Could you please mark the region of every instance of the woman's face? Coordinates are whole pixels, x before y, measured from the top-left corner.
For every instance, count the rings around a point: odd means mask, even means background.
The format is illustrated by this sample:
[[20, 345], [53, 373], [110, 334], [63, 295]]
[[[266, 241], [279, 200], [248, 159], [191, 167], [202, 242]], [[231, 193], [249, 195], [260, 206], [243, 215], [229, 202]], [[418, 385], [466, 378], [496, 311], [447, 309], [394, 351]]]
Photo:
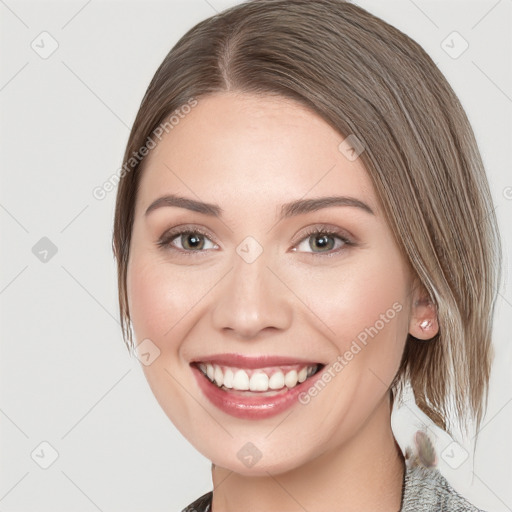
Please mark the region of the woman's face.
[[[145, 340], [139, 351], [148, 383], [165, 413], [188, 440], [216, 465], [244, 474], [278, 473], [295, 468], [323, 453], [343, 446], [370, 420], [389, 424], [388, 387], [397, 372], [409, 327], [411, 308], [411, 284], [409, 270], [395, 243], [361, 159], [341, 144], [344, 138], [319, 117], [289, 99], [226, 93], [205, 97], [174, 127], [148, 155], [137, 198], [127, 277], [129, 308], [137, 344]], [[160, 197], [173, 194], [190, 200], [190, 209], [163, 201], [146, 211]], [[211, 382], [194, 363], [213, 361], [216, 356], [219, 369], [213, 367], [212, 379], [223, 386]], [[361, 203], [321, 203], [314, 206], [311, 200], [340, 196], [355, 199]], [[253, 358], [265, 356], [285, 358], [280, 361], [234, 359], [233, 354]], [[307, 366], [324, 365], [320, 371], [304, 380]], [[198, 209], [195, 201], [218, 206]], [[253, 390], [233, 390], [234, 381], [239, 388], [249, 385]], [[298, 207], [283, 206], [301, 200]], [[176, 234], [179, 229], [193, 233]]]

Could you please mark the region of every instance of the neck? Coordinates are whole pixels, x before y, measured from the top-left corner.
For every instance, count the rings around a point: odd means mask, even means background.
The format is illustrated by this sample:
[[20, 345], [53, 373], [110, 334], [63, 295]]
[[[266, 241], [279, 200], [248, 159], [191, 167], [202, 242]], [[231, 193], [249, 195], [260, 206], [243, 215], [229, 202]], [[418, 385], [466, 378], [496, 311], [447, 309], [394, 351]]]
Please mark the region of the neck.
[[281, 474], [254, 477], [241, 475], [224, 468], [213, 466], [212, 475], [214, 488], [212, 506], [212, 512], [266, 512], [271, 509], [286, 512], [304, 511], [321, 512], [335, 509], [341, 512], [397, 512], [400, 508], [405, 465], [402, 453], [394, 438], [391, 428], [391, 406], [388, 395], [356, 434], [343, 443], [325, 452], [301, 466]]

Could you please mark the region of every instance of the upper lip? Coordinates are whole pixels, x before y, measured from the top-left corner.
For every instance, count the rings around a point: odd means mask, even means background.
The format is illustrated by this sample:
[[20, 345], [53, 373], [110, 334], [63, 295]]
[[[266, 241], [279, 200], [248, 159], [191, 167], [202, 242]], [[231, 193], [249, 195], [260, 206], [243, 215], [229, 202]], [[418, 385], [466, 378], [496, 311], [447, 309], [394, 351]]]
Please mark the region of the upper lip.
[[241, 354], [231, 353], [221, 353], [223, 354], [218, 354], [195, 358], [191, 363], [214, 363], [220, 365], [251, 369], [261, 368], [273, 366], [278, 366], [304, 364], [312, 365], [319, 364], [319, 362], [295, 357], [283, 356], [274, 356], [266, 355], [249, 357]]

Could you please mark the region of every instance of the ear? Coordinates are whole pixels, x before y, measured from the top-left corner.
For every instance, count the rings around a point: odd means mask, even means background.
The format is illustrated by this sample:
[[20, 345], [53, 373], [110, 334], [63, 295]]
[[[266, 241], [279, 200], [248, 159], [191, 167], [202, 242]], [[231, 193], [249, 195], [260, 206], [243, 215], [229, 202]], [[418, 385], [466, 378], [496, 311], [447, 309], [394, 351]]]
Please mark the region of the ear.
[[438, 316], [436, 307], [424, 286], [418, 281], [416, 281], [411, 296], [411, 311], [409, 325], [409, 334], [419, 340], [429, 340], [438, 334], [439, 330]]

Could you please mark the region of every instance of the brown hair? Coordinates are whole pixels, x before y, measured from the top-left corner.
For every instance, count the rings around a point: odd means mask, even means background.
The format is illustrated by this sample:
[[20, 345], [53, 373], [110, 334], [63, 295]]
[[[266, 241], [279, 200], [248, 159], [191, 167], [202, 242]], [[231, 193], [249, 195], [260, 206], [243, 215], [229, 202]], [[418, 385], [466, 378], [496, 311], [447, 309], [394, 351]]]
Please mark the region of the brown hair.
[[[491, 334], [497, 291], [501, 276], [501, 243], [487, 178], [471, 126], [452, 88], [422, 47], [405, 34], [360, 7], [341, 0], [254, 0], [231, 8], [199, 23], [186, 33], [170, 51], [151, 80], [131, 130], [124, 158], [126, 163], [168, 115], [195, 98], [222, 91], [280, 95], [298, 101], [324, 119], [343, 136], [355, 135], [365, 146], [360, 156], [371, 178], [398, 246], [437, 309], [440, 330], [432, 340], [423, 343], [408, 335], [400, 369], [390, 389], [398, 396], [409, 381], [419, 407], [439, 426], [448, 431], [449, 413], [453, 407], [460, 425], [467, 427], [467, 419], [475, 419], [478, 428], [486, 405], [491, 361]], [[112, 247], [118, 264], [119, 303], [124, 340], [130, 351], [133, 347], [126, 283], [127, 268], [136, 197], [145, 158], [122, 177], [118, 187]]]

